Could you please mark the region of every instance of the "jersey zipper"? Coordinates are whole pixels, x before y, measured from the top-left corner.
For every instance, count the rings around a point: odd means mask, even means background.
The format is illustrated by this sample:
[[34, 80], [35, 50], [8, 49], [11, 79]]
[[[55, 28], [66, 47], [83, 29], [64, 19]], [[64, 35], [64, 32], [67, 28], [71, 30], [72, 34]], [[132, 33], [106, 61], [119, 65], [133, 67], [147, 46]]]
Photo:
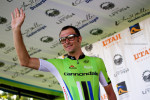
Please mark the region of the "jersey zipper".
[[79, 64], [79, 61], [77, 59], [77, 64]]

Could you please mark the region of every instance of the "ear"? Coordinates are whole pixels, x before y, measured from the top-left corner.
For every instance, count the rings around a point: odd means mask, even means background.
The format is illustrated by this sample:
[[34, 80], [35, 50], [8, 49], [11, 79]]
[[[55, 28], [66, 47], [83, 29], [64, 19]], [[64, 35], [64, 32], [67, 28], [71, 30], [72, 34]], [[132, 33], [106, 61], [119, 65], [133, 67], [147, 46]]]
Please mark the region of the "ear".
[[79, 39], [80, 44], [82, 41], [82, 37], [81, 36], [78, 37]]

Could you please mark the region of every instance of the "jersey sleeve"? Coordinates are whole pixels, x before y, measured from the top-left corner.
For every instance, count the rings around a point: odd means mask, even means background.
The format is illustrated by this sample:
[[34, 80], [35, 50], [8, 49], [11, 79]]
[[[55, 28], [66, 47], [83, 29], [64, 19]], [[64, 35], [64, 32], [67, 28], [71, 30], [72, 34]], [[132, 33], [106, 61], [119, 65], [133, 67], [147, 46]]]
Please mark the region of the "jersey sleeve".
[[104, 63], [102, 59], [100, 59], [99, 62], [100, 71], [99, 75], [99, 79], [100, 83], [104, 86], [106, 86], [111, 83], [111, 81], [107, 73], [107, 71]]
[[40, 63], [39, 71], [50, 72], [54, 72], [56, 70], [55, 66], [51, 63], [45, 60], [39, 59]]

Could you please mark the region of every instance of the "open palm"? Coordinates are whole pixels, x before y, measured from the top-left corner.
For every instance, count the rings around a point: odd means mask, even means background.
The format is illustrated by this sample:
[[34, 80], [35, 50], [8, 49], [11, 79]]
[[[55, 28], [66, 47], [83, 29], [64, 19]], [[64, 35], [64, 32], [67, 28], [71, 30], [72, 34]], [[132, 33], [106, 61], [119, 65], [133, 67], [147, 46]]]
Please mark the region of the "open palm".
[[14, 29], [18, 27], [22, 27], [21, 26], [23, 23], [25, 18], [25, 14], [21, 8], [20, 13], [17, 7], [14, 11], [14, 15], [12, 12], [11, 14], [12, 20], [11, 25], [12, 29]]

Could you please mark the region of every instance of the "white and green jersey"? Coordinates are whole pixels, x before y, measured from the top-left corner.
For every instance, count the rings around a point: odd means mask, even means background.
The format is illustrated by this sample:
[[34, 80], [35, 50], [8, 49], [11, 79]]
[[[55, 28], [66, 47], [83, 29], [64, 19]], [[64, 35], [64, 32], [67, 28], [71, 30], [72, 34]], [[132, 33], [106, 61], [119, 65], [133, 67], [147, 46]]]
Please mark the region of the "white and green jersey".
[[42, 71], [50, 72], [56, 77], [60, 84], [62, 88], [64, 94], [65, 100], [100, 100], [100, 92], [99, 81], [103, 86], [107, 86], [111, 82], [107, 74], [105, 66], [103, 60], [99, 58], [95, 57], [91, 57], [83, 55], [81, 55], [78, 60], [74, 59], [76, 58], [74, 57], [69, 56], [64, 59], [50, 59], [46, 61], [40, 59], [40, 66], [39, 70]]

